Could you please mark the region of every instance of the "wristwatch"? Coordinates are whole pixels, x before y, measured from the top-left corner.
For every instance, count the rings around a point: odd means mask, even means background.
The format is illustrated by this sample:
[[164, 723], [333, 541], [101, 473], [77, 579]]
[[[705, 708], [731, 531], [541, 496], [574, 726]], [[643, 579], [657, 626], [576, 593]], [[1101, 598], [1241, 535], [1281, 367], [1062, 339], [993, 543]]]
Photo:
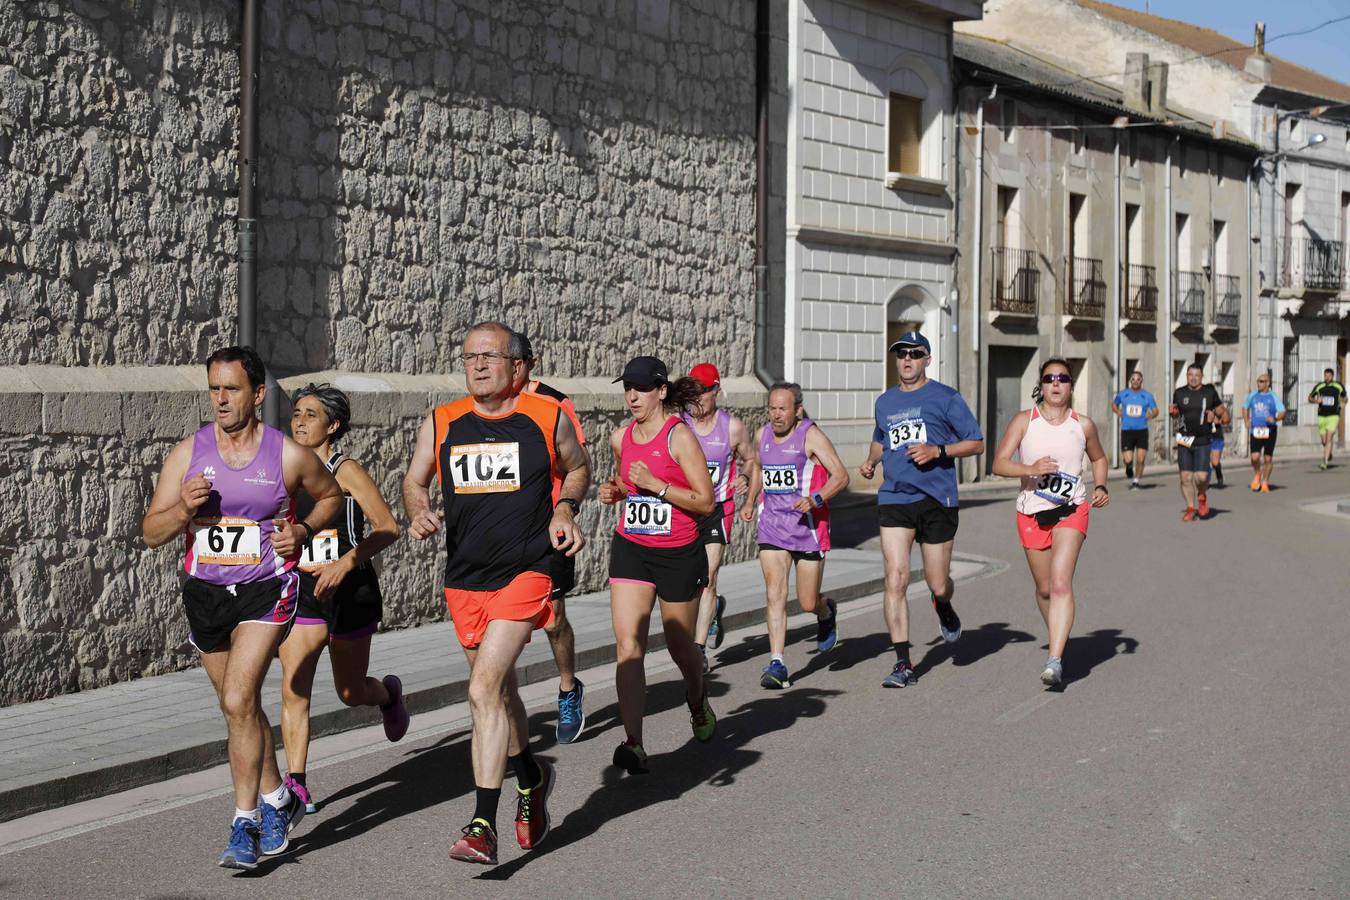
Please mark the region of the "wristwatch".
[[655, 495], [659, 499], [664, 500], [668, 491], [669, 491], [671, 487], [671, 483], [667, 482], [663, 488]]
[[945, 445], [938, 445], [938, 460], [940, 461], [948, 459], [948, 454]]
[[570, 498], [563, 497], [559, 499], [555, 505], [555, 511], [561, 504], [567, 504], [571, 507], [574, 517], [579, 515], [580, 506], [577, 500]]
[[817, 492], [811, 495], [812, 502], [815, 508], [822, 508], [825, 504], [825, 500], [820, 492]]

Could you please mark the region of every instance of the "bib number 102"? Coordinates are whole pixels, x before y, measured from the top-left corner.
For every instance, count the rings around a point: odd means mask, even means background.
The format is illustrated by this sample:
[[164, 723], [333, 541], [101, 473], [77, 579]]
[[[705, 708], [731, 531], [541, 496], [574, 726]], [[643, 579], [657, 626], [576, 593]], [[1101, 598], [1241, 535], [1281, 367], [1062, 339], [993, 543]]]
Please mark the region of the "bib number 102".
[[456, 492], [465, 494], [519, 491], [521, 485], [519, 444], [515, 442], [451, 446], [449, 455], [451, 475]]

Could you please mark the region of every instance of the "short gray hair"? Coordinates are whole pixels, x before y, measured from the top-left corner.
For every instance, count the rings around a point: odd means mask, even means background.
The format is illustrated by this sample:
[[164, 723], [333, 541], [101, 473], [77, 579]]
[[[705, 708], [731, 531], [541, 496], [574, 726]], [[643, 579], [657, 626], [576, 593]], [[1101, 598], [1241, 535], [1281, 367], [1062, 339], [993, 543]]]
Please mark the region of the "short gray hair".
[[803, 391], [799, 383], [780, 381], [771, 385], [768, 392], [770, 396], [774, 391], [783, 390], [787, 391], [792, 395], [794, 403], [794, 409], [800, 412], [805, 417], [807, 417], [805, 412]]
[[473, 324], [465, 331], [465, 342], [470, 334], [482, 330], [494, 330], [505, 334], [508, 338], [507, 355], [516, 360], [525, 360], [526, 349], [520, 334], [505, 324], [499, 321], [488, 320]]
[[330, 424], [337, 424], [338, 428], [330, 437], [330, 441], [336, 442], [349, 432], [351, 415], [349, 398], [343, 391], [326, 383], [321, 384], [309, 383], [294, 394], [291, 403], [296, 403], [303, 397], [314, 397], [323, 407]]

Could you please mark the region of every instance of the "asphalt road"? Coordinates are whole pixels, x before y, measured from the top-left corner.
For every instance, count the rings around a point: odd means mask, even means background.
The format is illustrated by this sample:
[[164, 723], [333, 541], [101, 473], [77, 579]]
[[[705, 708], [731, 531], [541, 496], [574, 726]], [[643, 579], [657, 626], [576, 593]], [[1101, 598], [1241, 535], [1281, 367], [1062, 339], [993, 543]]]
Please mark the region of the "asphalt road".
[[1313, 497], [1350, 493], [1349, 468], [1318, 474], [1310, 463], [1291, 463], [1276, 471], [1281, 490], [1259, 497], [1240, 485], [1211, 495], [1216, 515], [1204, 523], [1183, 524], [1174, 475], [1160, 477], [1138, 493], [1113, 484], [1113, 505], [1096, 513], [1077, 577], [1078, 618], [1066, 657], [1066, 688], [1047, 692], [1038, 682], [1045, 636], [1013, 529], [1010, 500], [972, 501], [963, 510], [958, 549], [1007, 560], [1007, 572], [971, 584], [955, 597], [967, 631], [952, 649], [940, 643], [931, 609], [914, 607], [920, 684], [900, 691], [879, 688], [892, 660], [875, 597], [854, 602], [841, 622], [842, 644], [824, 657], [807, 652], [810, 627], [799, 621], [788, 662], [799, 673], [791, 690], [770, 693], [757, 686], [767, 644], [756, 629], [731, 634], [710, 690], [720, 729], [710, 746], [693, 743], [675, 671], [653, 659], [647, 738], [653, 774], [626, 779], [607, 765], [621, 734], [607, 669], [588, 674], [588, 729], [574, 746], [554, 746], [550, 686], [533, 689], [536, 747], [559, 768], [552, 834], [538, 851], [522, 854], [511, 839], [511, 805], [503, 802], [501, 865], [491, 869], [448, 861], [446, 850], [472, 812], [472, 786], [462, 708], [421, 717], [404, 743], [392, 747], [368, 732], [319, 743], [309, 775], [322, 809], [300, 825], [290, 853], [249, 876], [216, 868], [231, 810], [222, 770], [63, 811], [62, 830], [0, 856], [0, 897], [406, 897], [455, 896], [726, 897], [825, 896], [1243, 897], [1350, 894], [1350, 767], [1346, 662], [1350, 519], [1316, 515], [1298, 506]]

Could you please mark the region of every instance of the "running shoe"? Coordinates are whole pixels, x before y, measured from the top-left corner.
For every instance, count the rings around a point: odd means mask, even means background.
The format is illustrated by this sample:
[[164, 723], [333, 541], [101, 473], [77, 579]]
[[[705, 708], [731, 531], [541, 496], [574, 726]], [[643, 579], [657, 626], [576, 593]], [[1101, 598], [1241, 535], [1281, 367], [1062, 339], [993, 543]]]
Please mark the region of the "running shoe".
[[1327, 461], [1322, 461], [1319, 465], [1319, 470], [1326, 471], [1329, 467]]
[[410, 722], [410, 716], [407, 710], [400, 678], [392, 674], [384, 676], [382, 682], [391, 696], [390, 704], [380, 707], [384, 729], [387, 739], [392, 742], [398, 742], [407, 732]]
[[301, 784], [293, 779], [288, 773], [282, 781], [290, 791], [300, 797], [305, 806], [305, 810], [307, 814], [311, 814], [316, 813], [317, 809], [306, 786]]
[[934, 609], [938, 616], [941, 636], [946, 643], [955, 643], [961, 636], [962, 632], [961, 621], [949, 602], [946, 606], [945, 612], [934, 595], [932, 601]]
[[818, 619], [817, 626], [817, 651], [823, 653], [829, 651], [836, 645], [838, 637], [837, 630], [837, 605], [833, 599], [827, 599], [826, 602], [829, 613], [824, 619]]
[[897, 661], [892, 671], [882, 682], [883, 687], [894, 688], [901, 688], [917, 684], [918, 678], [911, 665], [906, 661]]
[[1041, 682], [1047, 686], [1055, 686], [1061, 684], [1063, 679], [1063, 671], [1062, 662], [1059, 658], [1051, 657], [1048, 660], [1040, 676]]
[[765, 667], [760, 682], [762, 687], [769, 689], [781, 689], [790, 685], [789, 674], [783, 662], [779, 660], [772, 660], [769, 665]]
[[1210, 513], [1210, 509], [1207, 498], [1207, 494], [1198, 494], [1198, 503], [1197, 514], [1200, 519], [1207, 519]]
[[218, 859], [218, 865], [225, 868], [251, 870], [257, 868], [259, 856], [259, 825], [251, 819], [240, 817], [234, 820], [229, 843]]
[[1250, 491], [1256, 492], [1260, 490], [1261, 482], [1260, 476], [1256, 475], [1252, 480], [1250, 484]]
[[297, 793], [291, 792], [289, 801], [283, 809], [277, 809], [265, 801], [260, 804], [261, 812], [261, 823], [259, 829], [259, 846], [262, 854], [266, 856], [281, 854], [289, 847], [289, 834], [304, 816], [306, 812], [305, 804]]
[[1136, 480], [1130, 482], [1129, 486], [1129, 490], [1133, 491], [1139, 489], [1139, 482]]
[[1196, 511], [1194, 507], [1188, 507], [1182, 517], [1182, 522], [1190, 522], [1196, 519]]
[[559, 743], [571, 743], [578, 738], [585, 724], [585, 715], [583, 706], [584, 686], [580, 679], [574, 679], [574, 687], [571, 691], [559, 694], [558, 703], [559, 717], [557, 729], [557, 739]]
[[626, 742], [619, 745], [614, 752], [612, 761], [614, 766], [624, 770], [630, 775], [645, 774], [649, 773], [648, 764], [648, 756], [640, 744], [630, 744]]
[[708, 702], [705, 690], [699, 709], [691, 709], [691, 725], [695, 738], [702, 743], [708, 743], [716, 732], [717, 719]]
[[553, 765], [540, 759], [541, 777], [539, 783], [527, 792], [517, 788], [517, 811], [515, 819], [516, 833], [519, 846], [526, 851], [537, 848], [550, 831], [550, 820], [547, 807], [547, 801], [556, 781]]
[[1260, 490], [1261, 493], [1270, 493], [1270, 487], [1268, 483], [1262, 483]]
[[453, 844], [449, 852], [450, 858], [461, 861], [490, 865], [497, 865], [497, 836], [489, 823], [480, 818], [476, 818], [462, 829], [463, 837]]
[[708, 631], [708, 643], [714, 649], [719, 649], [725, 638], [723, 627], [723, 616], [727, 603], [726, 598], [719, 594], [716, 599], [714, 616]]

